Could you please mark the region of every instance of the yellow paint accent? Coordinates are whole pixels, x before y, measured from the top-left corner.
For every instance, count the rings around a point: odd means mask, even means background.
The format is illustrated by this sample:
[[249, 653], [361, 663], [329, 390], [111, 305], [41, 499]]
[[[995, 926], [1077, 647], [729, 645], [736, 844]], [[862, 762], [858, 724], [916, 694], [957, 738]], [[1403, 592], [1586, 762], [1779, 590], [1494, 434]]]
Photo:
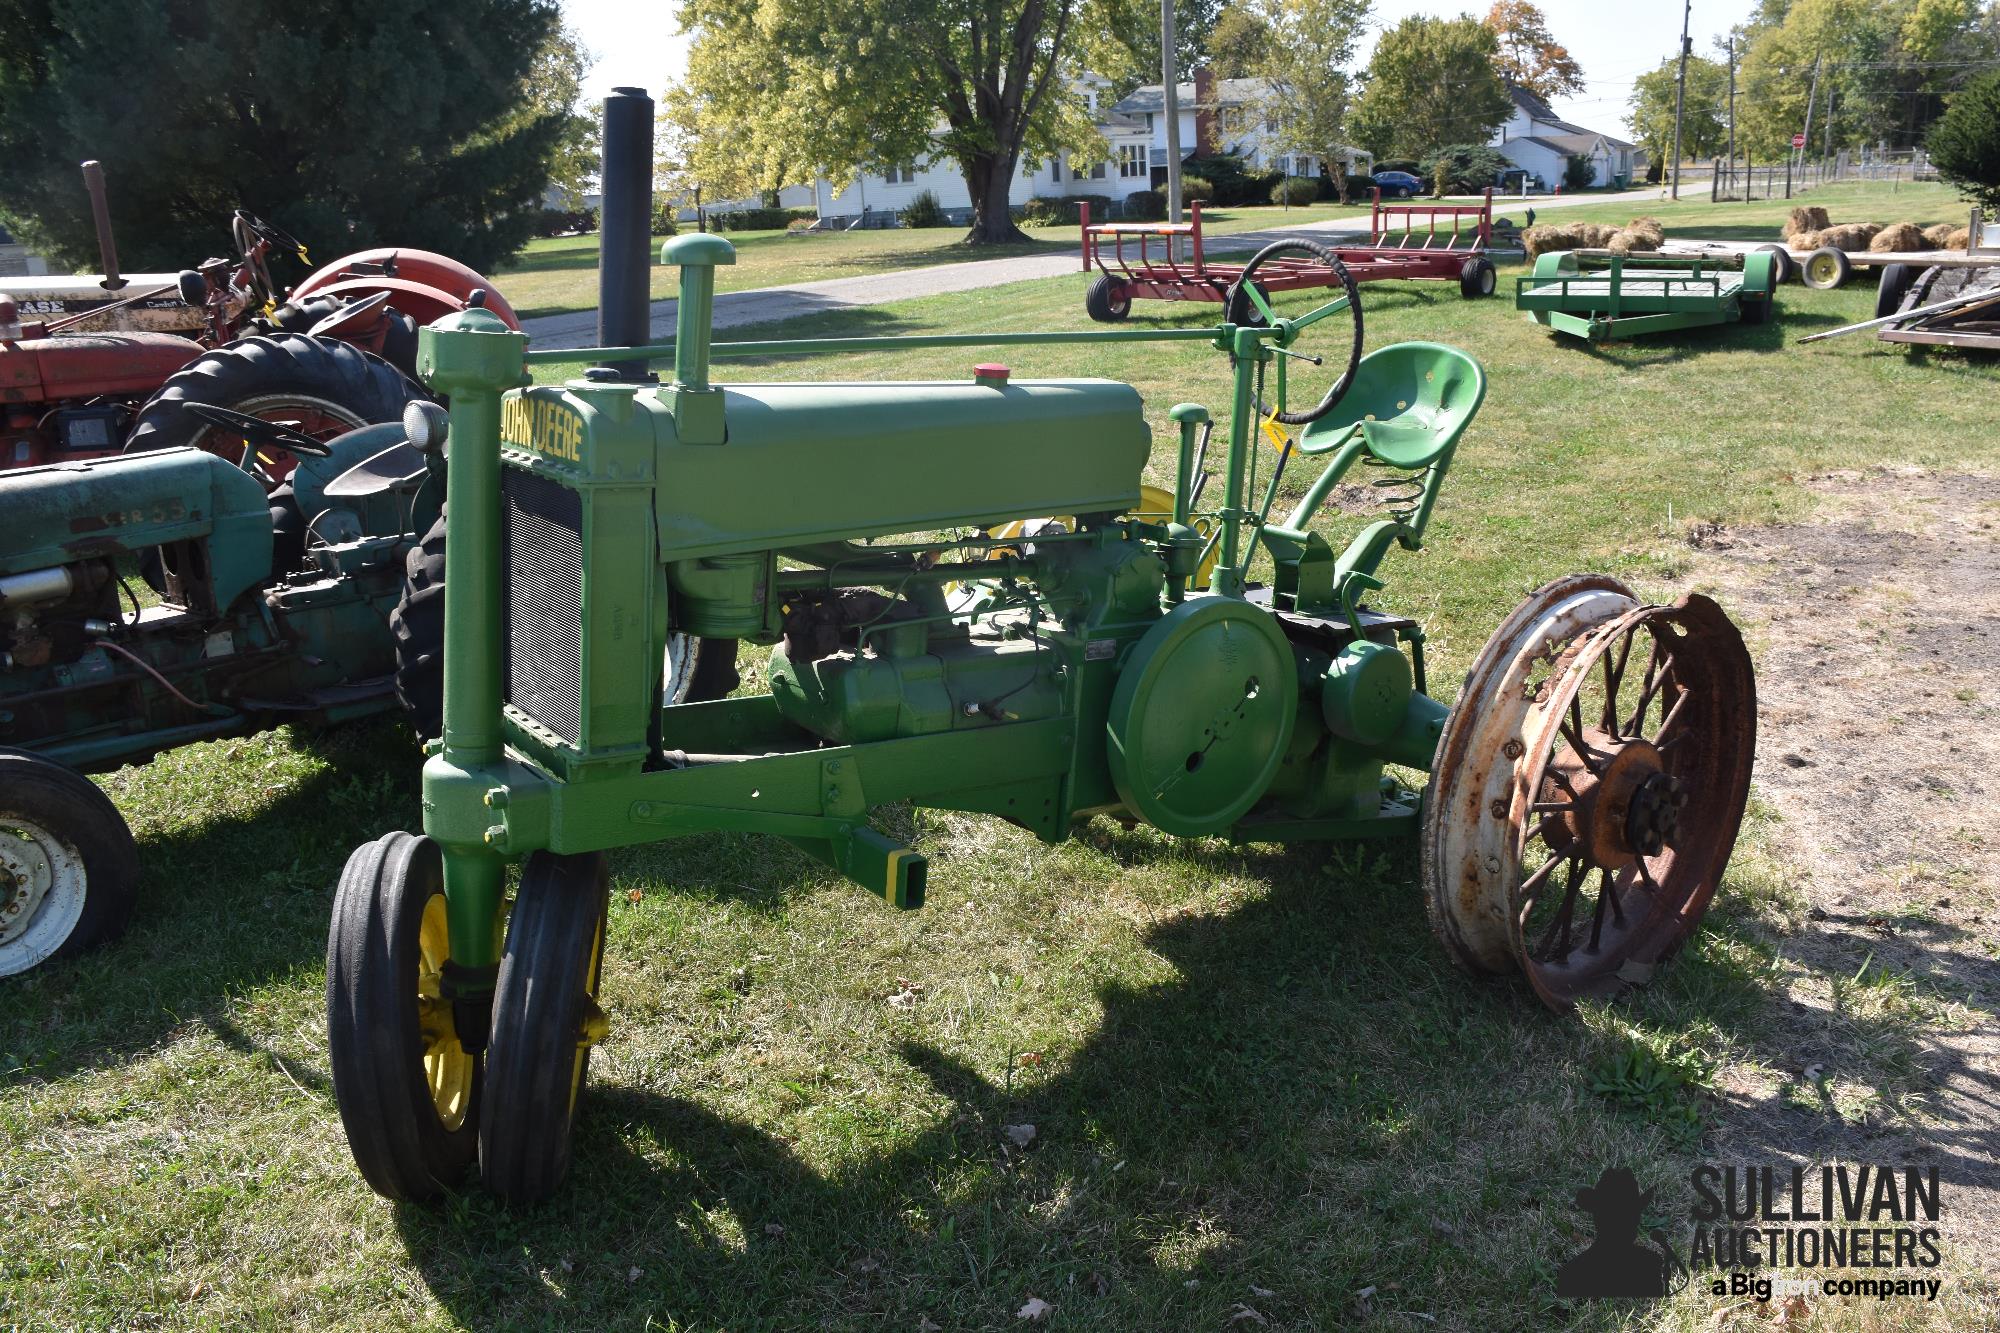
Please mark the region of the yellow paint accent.
[[551, 393], [521, 393], [511, 394], [503, 400], [501, 434], [503, 443], [565, 461], [580, 461], [584, 424], [580, 413], [562, 398]]
[[903, 861], [916, 853], [908, 849], [900, 849], [888, 853], [886, 877], [884, 892], [885, 900], [893, 906], [897, 901], [897, 885], [899, 877], [899, 869]]
[[1282, 452], [1291, 441], [1290, 435], [1277, 423], [1275, 415], [1262, 421], [1261, 429], [1274, 448]]
[[419, 1031], [424, 1044], [422, 1063], [435, 1114], [446, 1131], [461, 1129], [470, 1108], [475, 1071], [474, 1058], [465, 1052], [457, 1037], [451, 1004], [441, 996], [441, 971], [449, 952], [448, 929], [444, 895], [440, 891], [427, 900], [418, 933], [418, 972], [417, 979]]

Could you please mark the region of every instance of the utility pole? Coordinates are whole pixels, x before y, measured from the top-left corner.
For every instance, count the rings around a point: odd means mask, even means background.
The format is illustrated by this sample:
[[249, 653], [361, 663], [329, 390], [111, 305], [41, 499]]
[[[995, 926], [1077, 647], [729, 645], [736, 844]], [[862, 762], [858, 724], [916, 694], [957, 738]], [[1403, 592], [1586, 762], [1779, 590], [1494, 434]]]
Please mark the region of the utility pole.
[[[1735, 128], [1735, 105], [1736, 99], [1733, 33], [1728, 42], [1728, 172], [1733, 187]], [[1748, 184], [1746, 175], [1746, 200], [1748, 196]]]
[[1804, 155], [1808, 150], [1814, 108], [1817, 96], [1817, 90], [1823, 56], [1816, 56], [1809, 93], [1804, 126], [1801, 131], [1801, 137], [1805, 142], [1796, 152], [1802, 168]]
[[1682, 146], [1682, 126], [1687, 62], [1690, 52], [1689, 25], [1691, 17], [1691, 0], [1684, 0], [1684, 20], [1676, 94], [1676, 107], [1673, 149], [1674, 156], [1671, 191], [1671, 198], [1678, 201], [1681, 170]]
[[1178, 224], [1182, 218], [1182, 184], [1176, 61], [1175, 51], [1176, 35], [1173, 0], [1160, 0], [1160, 33], [1162, 52], [1163, 107], [1166, 120], [1167, 176], [1168, 187], [1167, 198], [1169, 221]]

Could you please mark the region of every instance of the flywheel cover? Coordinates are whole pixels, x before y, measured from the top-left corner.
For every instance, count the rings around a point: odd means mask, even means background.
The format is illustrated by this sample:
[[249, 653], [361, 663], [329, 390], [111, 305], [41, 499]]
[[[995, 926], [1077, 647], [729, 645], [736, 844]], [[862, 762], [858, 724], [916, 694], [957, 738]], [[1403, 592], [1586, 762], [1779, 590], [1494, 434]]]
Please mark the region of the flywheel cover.
[[1157, 828], [1179, 836], [1202, 836], [1233, 826], [1264, 795], [1283, 760], [1296, 715], [1298, 687], [1292, 649], [1271, 613], [1237, 599], [1210, 595], [1190, 599], [1161, 619], [1132, 649], [1120, 673], [1107, 718], [1109, 764], [1114, 785], [1128, 809]]

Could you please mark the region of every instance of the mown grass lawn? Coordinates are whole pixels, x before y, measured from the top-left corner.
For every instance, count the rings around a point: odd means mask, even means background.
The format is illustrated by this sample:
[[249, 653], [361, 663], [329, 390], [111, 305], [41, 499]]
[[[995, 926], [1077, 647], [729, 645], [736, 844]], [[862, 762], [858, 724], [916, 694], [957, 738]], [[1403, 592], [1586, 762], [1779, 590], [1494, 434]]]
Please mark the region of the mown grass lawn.
[[[1770, 807], [1758, 802], [1708, 927], [1649, 991], [1565, 1021], [1542, 1011], [1519, 986], [1461, 976], [1428, 934], [1410, 846], [1245, 849], [1094, 822], [1056, 849], [997, 822], [930, 812], [884, 814], [933, 858], [929, 907], [898, 916], [774, 840], [711, 836], [616, 854], [606, 988], [614, 1033], [594, 1058], [568, 1187], [544, 1207], [510, 1215], [474, 1188], [437, 1209], [391, 1207], [367, 1192], [347, 1158], [327, 1078], [322, 958], [331, 885], [353, 844], [417, 821], [415, 740], [398, 724], [195, 745], [104, 780], [136, 828], [147, 867], [141, 910], [122, 943], [0, 989], [0, 1322], [36, 1328], [1013, 1329], [1031, 1297], [1053, 1306], [1046, 1328], [1708, 1328], [1717, 1303], [1694, 1291], [1658, 1307], [1555, 1301], [1551, 1274], [1590, 1234], [1570, 1195], [1615, 1162], [1676, 1199], [1725, 1115], [1729, 1071], [1777, 1061], [1771, 1018], [1803, 967], [1786, 950], [1803, 910]], [[1882, 464], [2000, 469], [1993, 362], [1911, 354], [1859, 337], [1797, 349], [1794, 337], [1868, 316], [1870, 284], [1828, 293], [1784, 288], [1777, 322], [1591, 350], [1554, 341], [1499, 300], [1464, 302], [1448, 284], [1366, 288], [1369, 345], [1430, 338], [1472, 350], [1491, 379], [1421, 554], [1391, 556], [1383, 602], [1429, 627], [1433, 679], [1447, 696], [1494, 624], [1532, 586], [1572, 569], [1606, 569], [1659, 596], [1687, 583], [1690, 523], [1754, 524], [1810, 514], [1805, 475]], [[767, 336], [1087, 327], [1075, 275], [759, 329]], [[1222, 405], [1227, 369], [1209, 350], [1127, 346], [1006, 349], [1016, 375], [1115, 375], [1142, 389], [1156, 434], [1151, 479], [1167, 477], [1167, 407], [1188, 398]], [[1922, 1115], [1923, 1077], [1907, 1053], [1932, 1023], [1992, 1022], [1990, 1013], [1895, 1000], [1824, 1016], [1877, 1054], [1840, 1071], [1850, 1092]], [[1822, 1327], [1991, 1327], [1992, 1280], [1955, 1257], [1938, 1307], [1821, 1307]], [[942, 351], [726, 368], [726, 377], [960, 377], [989, 353]], [[1659, 1076], [1651, 1093], [1610, 1098], [1593, 1089], [1622, 1061]], [[1035, 1126], [1025, 1150], [1005, 1130]]]
[[[726, 232], [737, 249], [737, 264], [717, 270], [718, 291], [746, 290], [813, 280], [859, 276], [925, 266], [1075, 251], [1079, 230], [1073, 226], [1027, 228], [1025, 244], [975, 247], [962, 242], [963, 228], [899, 229], [791, 234], [781, 231]], [[536, 239], [493, 277], [523, 318], [595, 308], [598, 302], [597, 269], [599, 238], [594, 235]], [[1329, 203], [1289, 209], [1268, 206], [1216, 209], [1204, 223], [1204, 231], [1219, 234], [1352, 215], [1358, 210]], [[672, 269], [655, 267], [651, 293], [657, 300], [675, 295], [675, 277]], [[652, 237], [650, 244], [656, 256], [666, 237]]]

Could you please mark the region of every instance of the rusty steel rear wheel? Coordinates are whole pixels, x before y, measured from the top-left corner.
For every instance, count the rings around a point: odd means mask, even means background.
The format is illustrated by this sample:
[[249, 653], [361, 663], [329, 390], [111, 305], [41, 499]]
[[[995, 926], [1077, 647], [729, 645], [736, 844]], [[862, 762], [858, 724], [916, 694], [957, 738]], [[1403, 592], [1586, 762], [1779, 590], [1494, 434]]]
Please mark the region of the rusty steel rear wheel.
[[1539, 589], [1495, 634], [1476, 664], [1446, 726], [1424, 824], [1425, 879], [1434, 928], [1456, 960], [1477, 971], [1522, 970], [1542, 1001], [1559, 1011], [1642, 982], [1692, 934], [1727, 866], [1747, 799], [1755, 735], [1754, 678], [1741, 636], [1713, 600], [1693, 594], [1672, 607], [1643, 605], [1615, 579], [1579, 575]]

